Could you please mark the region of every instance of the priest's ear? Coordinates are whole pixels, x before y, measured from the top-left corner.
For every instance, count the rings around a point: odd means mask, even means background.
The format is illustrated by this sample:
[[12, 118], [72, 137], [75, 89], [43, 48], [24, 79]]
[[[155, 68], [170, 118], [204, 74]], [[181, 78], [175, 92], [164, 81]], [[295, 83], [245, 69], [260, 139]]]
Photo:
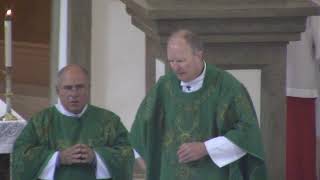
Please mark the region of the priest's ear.
[[58, 85], [57, 83], [55, 87], [57, 95], [59, 96], [60, 87], [59, 84]]
[[59, 87], [58, 83], [55, 87], [56, 93], [58, 96], [59, 92]]
[[196, 50], [195, 55], [196, 56], [201, 60], [203, 60], [203, 51], [201, 50]]
[[203, 59], [203, 51], [201, 50], [196, 50], [193, 52], [193, 56], [197, 58], [196, 59], [199, 61], [202, 61]]

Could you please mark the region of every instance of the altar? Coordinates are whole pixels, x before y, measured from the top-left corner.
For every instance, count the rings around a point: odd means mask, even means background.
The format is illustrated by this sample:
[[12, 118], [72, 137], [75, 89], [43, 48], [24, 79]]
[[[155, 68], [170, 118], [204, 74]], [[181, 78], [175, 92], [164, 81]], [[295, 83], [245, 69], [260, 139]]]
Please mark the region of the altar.
[[[27, 123], [27, 121], [23, 119], [20, 115], [13, 110], [12, 109], [12, 114], [19, 120], [7, 121], [0, 120], [0, 179], [3, 180], [7, 180], [9, 176], [10, 173], [9, 169], [10, 162], [9, 164], [10, 156], [15, 140], [21, 132]], [[6, 105], [0, 98], [0, 117], [1, 117], [5, 114], [6, 110]]]

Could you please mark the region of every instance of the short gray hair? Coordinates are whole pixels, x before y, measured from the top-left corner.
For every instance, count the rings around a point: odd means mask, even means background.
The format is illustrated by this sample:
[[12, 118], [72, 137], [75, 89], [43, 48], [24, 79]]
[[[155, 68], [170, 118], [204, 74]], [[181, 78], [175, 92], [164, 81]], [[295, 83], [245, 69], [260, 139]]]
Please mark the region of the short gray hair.
[[80, 69], [87, 78], [88, 84], [90, 84], [90, 79], [88, 71], [82, 66], [78, 64], [69, 64], [67, 65], [61, 69], [59, 71], [57, 75], [57, 81], [56, 86], [59, 86], [61, 84], [62, 78], [65, 73], [66, 72], [70, 69], [72, 68], [76, 68]]
[[172, 38], [176, 37], [180, 37], [186, 40], [186, 41], [190, 46], [194, 54], [197, 51], [204, 51], [204, 46], [203, 42], [197, 34], [187, 29], [178, 29], [172, 33], [168, 39], [169, 42]]

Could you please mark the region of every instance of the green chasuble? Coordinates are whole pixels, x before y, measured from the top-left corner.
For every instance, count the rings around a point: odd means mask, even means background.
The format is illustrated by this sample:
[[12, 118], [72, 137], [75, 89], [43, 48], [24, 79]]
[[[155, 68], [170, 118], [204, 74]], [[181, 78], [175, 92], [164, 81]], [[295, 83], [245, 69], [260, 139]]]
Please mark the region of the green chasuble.
[[[147, 170], [147, 180], [266, 180], [266, 176], [260, 130], [258, 125], [257, 118], [252, 103], [246, 90], [243, 85], [230, 74], [215, 67], [216, 66], [207, 65], [205, 77], [202, 88], [195, 92], [189, 93], [184, 93], [180, 88], [180, 82], [172, 72], [162, 77], [150, 91], [140, 106], [130, 133], [130, 139], [133, 146], [146, 162]], [[208, 155], [199, 160], [184, 164], [178, 162], [177, 152], [180, 145], [187, 142], [201, 141], [202, 142], [218, 136], [224, 136], [248, 153], [240, 159], [232, 163], [221, 168], [215, 165]]]
[[[122, 124], [118, 116], [111, 112], [88, 104], [88, 108], [80, 118], [66, 116], [60, 113], [54, 106], [46, 109], [33, 117], [29, 122], [15, 142], [13, 153], [12, 172], [13, 180], [36, 180], [39, 176], [54, 152], [64, 149], [79, 143], [89, 145], [94, 151], [98, 153], [106, 165], [114, 180], [131, 180], [132, 176], [133, 155], [132, 150], [127, 138], [128, 134], [127, 130]], [[73, 164], [71, 165], [59, 165], [55, 171], [55, 180], [96, 180], [96, 170], [93, 164]]]

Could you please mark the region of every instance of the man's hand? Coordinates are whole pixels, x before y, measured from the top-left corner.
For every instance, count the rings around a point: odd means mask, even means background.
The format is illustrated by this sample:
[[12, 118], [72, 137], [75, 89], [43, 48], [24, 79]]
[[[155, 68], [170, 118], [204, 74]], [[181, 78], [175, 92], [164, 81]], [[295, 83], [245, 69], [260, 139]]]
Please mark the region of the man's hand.
[[180, 146], [177, 153], [178, 158], [180, 163], [187, 163], [193, 161], [198, 160], [208, 154], [208, 153], [204, 144], [205, 143], [199, 142], [194, 142], [190, 143], [185, 143]]
[[59, 156], [60, 164], [69, 165], [76, 163], [92, 163], [95, 158], [95, 154], [92, 149], [88, 146], [83, 144], [77, 144], [64, 150], [60, 151]]
[[84, 144], [80, 144], [81, 148], [81, 155], [80, 157], [81, 163], [89, 163], [89, 164], [93, 162], [95, 158], [95, 154], [93, 150], [89, 146]]
[[81, 148], [80, 144], [77, 144], [73, 146], [65, 149], [61, 151], [60, 150], [59, 156], [60, 164], [65, 165], [70, 165], [75, 163], [79, 163], [81, 162], [80, 158], [81, 154], [80, 155]]

